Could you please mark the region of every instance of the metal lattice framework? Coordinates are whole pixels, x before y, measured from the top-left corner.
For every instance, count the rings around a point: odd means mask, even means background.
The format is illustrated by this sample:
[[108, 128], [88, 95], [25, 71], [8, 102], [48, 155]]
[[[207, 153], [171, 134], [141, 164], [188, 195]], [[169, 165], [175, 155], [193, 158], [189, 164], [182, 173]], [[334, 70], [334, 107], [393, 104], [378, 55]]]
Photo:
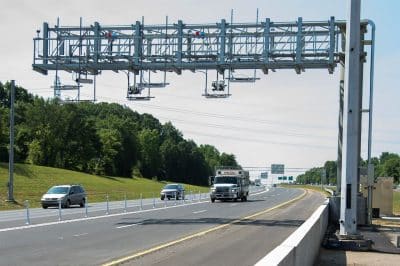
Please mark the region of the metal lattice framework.
[[[143, 21], [124, 26], [103, 26], [97, 22], [89, 26], [83, 26], [81, 21], [79, 26], [60, 26], [59, 19], [54, 27], [50, 27], [48, 23], [43, 24], [42, 34], [38, 31], [34, 43], [33, 69], [45, 75], [50, 71], [55, 71], [54, 96], [61, 98], [61, 91], [77, 91], [76, 100], [80, 100], [80, 89], [84, 83], [94, 84], [94, 101], [96, 88], [96, 76], [106, 70], [126, 72], [128, 79], [127, 98], [133, 100], [150, 100], [150, 88], [166, 87], [166, 72], [181, 74], [183, 70], [206, 73], [205, 97], [221, 98], [229, 96], [229, 82], [254, 82], [259, 79], [254, 72], [254, 77], [241, 76], [234, 70], [262, 70], [266, 75], [269, 70], [286, 69], [294, 69], [298, 75], [307, 69], [327, 69], [331, 74], [339, 62], [343, 62], [344, 56], [343, 46], [346, 23], [342, 21], [335, 21], [334, 16], [325, 21], [304, 21], [300, 16], [296, 22], [273, 22], [268, 18], [258, 23], [258, 12], [257, 21], [253, 23], [231, 23], [227, 23], [225, 19], [213, 24], [186, 24], [179, 20], [174, 24], [168, 24], [168, 18], [164, 25], [144, 25]], [[73, 73], [76, 84], [70, 85], [62, 85], [58, 75], [60, 71]], [[209, 70], [217, 70], [217, 80], [212, 81], [212, 93], [207, 90], [207, 74]], [[150, 73], [164, 72], [164, 81], [160, 83], [151, 82]], [[366, 28], [367, 22], [362, 22], [362, 27]], [[228, 71], [228, 79], [224, 74]], [[88, 78], [91, 74], [94, 78]]]
[[259, 23], [228, 23], [223, 19], [220, 23], [210, 24], [184, 24], [180, 19], [177, 24], [154, 25], [144, 25], [138, 21], [134, 24], [126, 26], [102, 26], [96, 22], [91, 26], [64, 27], [57, 25], [53, 27], [49, 27], [48, 23], [44, 23], [42, 35], [34, 38], [34, 48], [33, 69], [46, 75], [49, 70], [61, 70], [95, 74], [103, 70], [122, 70], [137, 71], [142, 70], [165, 71], [174, 71], [180, 74], [182, 70], [216, 69], [221, 72], [225, 69], [263, 69], [265, 73], [270, 69], [296, 69], [299, 74], [301, 70], [308, 68], [326, 68], [332, 71], [338, 61], [338, 43], [340, 31], [340, 27], [345, 22], [336, 22], [332, 16], [328, 21], [310, 22], [303, 21], [301, 17], [295, 22], [271, 22], [269, 18]]

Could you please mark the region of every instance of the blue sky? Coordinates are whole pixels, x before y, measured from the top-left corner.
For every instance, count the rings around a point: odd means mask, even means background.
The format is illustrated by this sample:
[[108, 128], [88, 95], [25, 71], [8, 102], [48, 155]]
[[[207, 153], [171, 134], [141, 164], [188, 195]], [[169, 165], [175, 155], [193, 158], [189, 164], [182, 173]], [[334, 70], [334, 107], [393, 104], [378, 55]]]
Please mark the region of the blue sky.
[[[167, 88], [154, 92], [155, 99], [145, 104], [125, 101], [126, 85], [124, 74], [106, 73], [98, 78], [98, 97], [100, 101], [118, 102], [138, 111], [151, 113], [163, 122], [171, 120], [175, 126], [183, 132], [186, 137], [195, 140], [198, 144], [209, 143], [223, 151], [235, 154], [240, 164], [247, 166], [269, 166], [273, 163], [284, 163], [287, 167], [304, 168], [322, 165], [326, 160], [336, 160], [338, 101], [338, 70], [332, 76], [323, 70], [309, 70], [299, 76], [292, 71], [277, 71], [266, 76], [260, 73], [261, 80], [254, 84], [232, 87], [233, 96], [227, 100], [206, 100], [201, 97], [204, 80], [201, 74], [185, 73], [181, 76], [168, 75], [168, 81], [172, 84]], [[347, 0], [281, 0], [277, 1], [199, 0], [176, 0], [130, 1], [126, 0], [102, 1], [89, 0], [85, 1], [72, 0], [66, 1], [34, 0], [3, 1], [0, 11], [0, 31], [2, 38], [0, 53], [3, 62], [0, 66], [0, 81], [13, 80], [33, 93], [51, 98], [54, 75], [44, 76], [31, 70], [33, 37], [44, 21], [54, 25], [58, 16], [62, 25], [78, 25], [80, 16], [86, 25], [98, 21], [102, 24], [130, 24], [144, 16], [145, 24], [162, 24], [168, 14], [170, 23], [181, 19], [187, 23], [214, 23], [230, 16], [230, 10], [234, 8], [234, 22], [255, 22], [257, 7], [261, 18], [270, 17], [272, 21], [295, 21], [300, 15], [305, 20], [327, 20], [332, 15], [338, 20], [346, 19]], [[396, 24], [400, 2], [395, 0], [376, 1], [363, 0], [361, 17], [372, 19], [376, 24], [376, 49], [373, 146], [372, 155], [377, 156], [384, 151], [400, 153], [400, 106], [398, 102], [400, 98], [398, 66], [400, 62], [400, 40]], [[362, 151], [362, 157], [366, 158], [366, 123], [364, 123]], [[369, 77], [368, 62], [365, 66], [365, 80], [368, 84]], [[368, 87], [365, 87], [364, 104], [367, 108]]]

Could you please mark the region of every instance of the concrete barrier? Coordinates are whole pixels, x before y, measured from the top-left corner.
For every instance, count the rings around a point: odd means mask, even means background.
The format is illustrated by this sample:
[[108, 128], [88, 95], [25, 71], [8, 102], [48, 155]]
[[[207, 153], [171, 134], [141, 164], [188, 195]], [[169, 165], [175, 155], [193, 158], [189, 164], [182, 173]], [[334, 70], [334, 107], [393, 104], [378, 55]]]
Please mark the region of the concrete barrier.
[[313, 265], [316, 258], [319, 252], [320, 245], [324, 236], [328, 223], [328, 219], [329, 201], [324, 201], [326, 202], [322, 205], [292, 234], [280, 245], [273, 250], [258, 262], [254, 265], [259, 266], [273, 265], [286, 266], [300, 266]]

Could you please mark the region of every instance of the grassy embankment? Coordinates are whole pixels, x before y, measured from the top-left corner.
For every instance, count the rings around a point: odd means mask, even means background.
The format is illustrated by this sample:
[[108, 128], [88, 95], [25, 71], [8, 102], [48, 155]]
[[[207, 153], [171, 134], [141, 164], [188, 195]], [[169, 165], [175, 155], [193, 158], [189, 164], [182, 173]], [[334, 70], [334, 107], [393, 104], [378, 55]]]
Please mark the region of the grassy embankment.
[[394, 191], [393, 198], [393, 213], [396, 215], [400, 215], [400, 192]]
[[[138, 199], [142, 193], [143, 198], [156, 196], [157, 198], [161, 189], [165, 184], [165, 182], [158, 182], [143, 178], [127, 178], [100, 176], [91, 175], [83, 173], [61, 169], [24, 164], [15, 164], [14, 177], [14, 197], [17, 203], [15, 204], [4, 202], [7, 198], [8, 192], [6, 185], [8, 181], [8, 164], [4, 163], [0, 163], [0, 210], [23, 208], [24, 201], [29, 200], [30, 207], [40, 207], [40, 198], [51, 186], [63, 184], [82, 184], [88, 195], [88, 202], [96, 202], [105, 201], [107, 194], [110, 200], [123, 200], [126, 193], [127, 199]], [[186, 193], [191, 191], [198, 192], [208, 192], [209, 188], [189, 185], [185, 185]]]

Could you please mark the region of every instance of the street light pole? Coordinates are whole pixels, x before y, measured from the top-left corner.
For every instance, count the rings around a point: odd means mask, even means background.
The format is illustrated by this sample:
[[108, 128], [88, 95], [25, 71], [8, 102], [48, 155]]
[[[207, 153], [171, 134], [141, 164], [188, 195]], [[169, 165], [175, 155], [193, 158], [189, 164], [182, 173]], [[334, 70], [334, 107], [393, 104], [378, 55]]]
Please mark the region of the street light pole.
[[14, 109], [15, 87], [15, 81], [11, 79], [10, 96], [10, 137], [9, 158], [9, 172], [8, 193], [8, 197], [7, 201], [10, 202], [14, 202], [13, 188], [14, 184], [13, 185], [14, 164]]

